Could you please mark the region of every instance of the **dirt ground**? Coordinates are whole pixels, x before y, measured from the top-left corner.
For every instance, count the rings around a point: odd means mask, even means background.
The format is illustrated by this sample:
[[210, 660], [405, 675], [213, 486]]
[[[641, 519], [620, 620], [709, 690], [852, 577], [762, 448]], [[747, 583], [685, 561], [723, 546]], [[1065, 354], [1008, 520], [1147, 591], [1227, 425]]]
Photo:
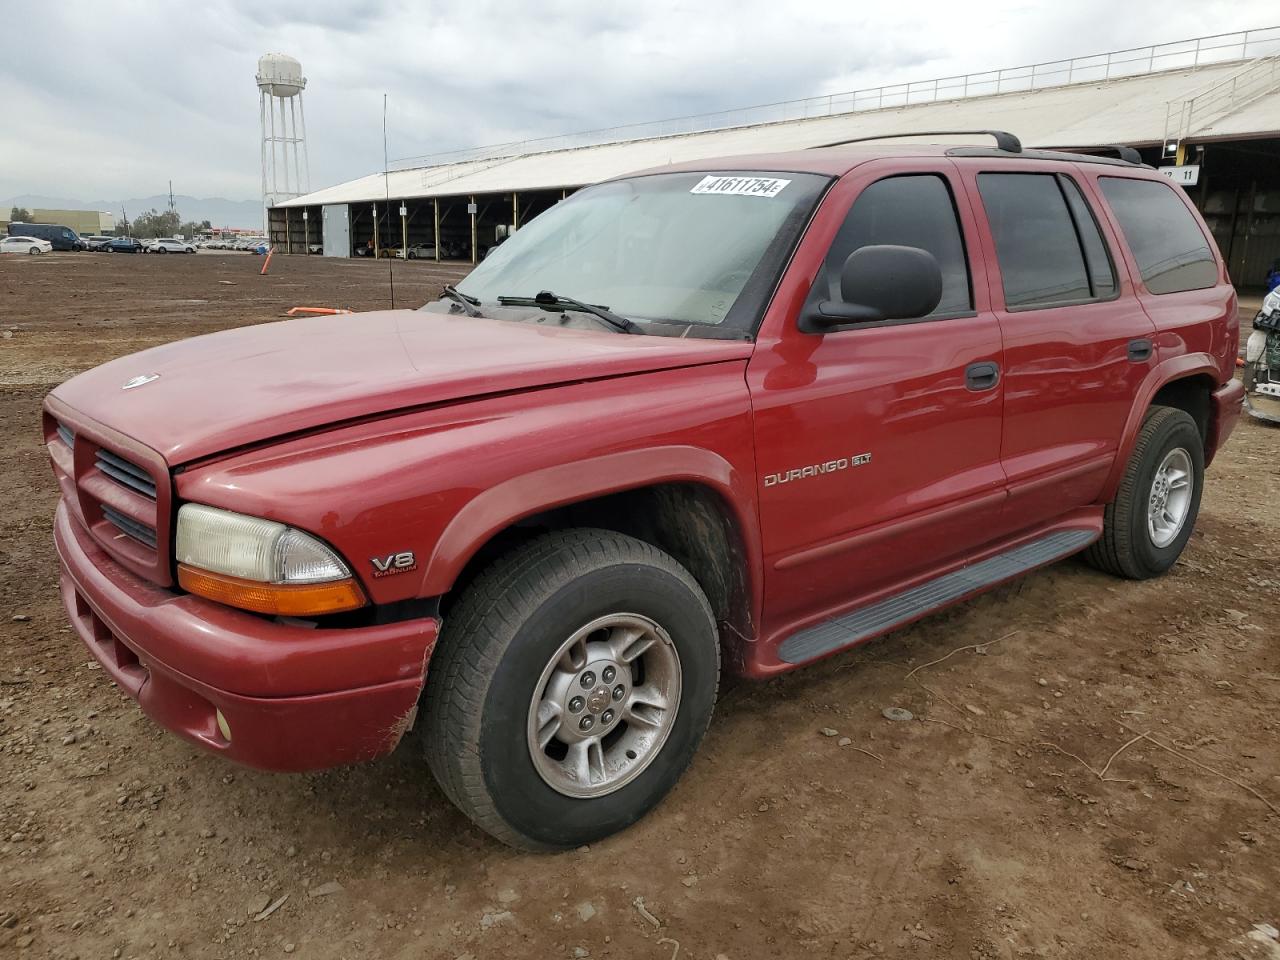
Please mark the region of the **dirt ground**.
[[[234, 254], [178, 257], [55, 254], [0, 262], [0, 737], [0, 956], [33, 957], [655, 958], [1061, 958], [1280, 957], [1254, 924], [1280, 924], [1280, 566], [1280, 431], [1244, 421], [1210, 471], [1199, 526], [1181, 562], [1162, 580], [1121, 583], [1071, 560], [823, 664], [764, 684], [730, 684], [695, 764], [661, 808], [625, 834], [570, 854], [533, 856], [507, 850], [475, 829], [441, 797], [411, 741], [383, 762], [302, 777], [236, 769], [160, 731], [100, 673], [63, 621], [50, 528], [56, 493], [38, 435], [39, 402], [52, 385], [95, 363], [154, 344], [227, 326], [273, 320], [294, 303], [380, 308], [388, 301], [385, 263], [281, 258], [260, 278], [260, 259]], [[396, 265], [397, 300], [415, 306], [461, 270], [410, 262]], [[890, 705], [913, 711], [909, 723], [882, 717]], [[252, 917], [287, 897], [266, 920]]]

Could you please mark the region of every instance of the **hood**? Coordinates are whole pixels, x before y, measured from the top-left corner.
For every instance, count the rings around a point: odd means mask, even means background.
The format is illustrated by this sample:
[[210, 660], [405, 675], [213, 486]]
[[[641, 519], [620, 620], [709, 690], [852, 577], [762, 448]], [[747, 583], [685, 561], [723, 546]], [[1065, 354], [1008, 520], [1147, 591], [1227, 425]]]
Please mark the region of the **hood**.
[[[406, 310], [307, 318], [232, 329], [160, 346], [103, 364], [58, 386], [51, 395], [89, 417], [160, 452], [171, 467], [240, 446], [348, 420], [481, 395], [745, 358], [751, 354], [751, 342], [644, 336]], [[126, 389], [126, 383], [154, 377]]]

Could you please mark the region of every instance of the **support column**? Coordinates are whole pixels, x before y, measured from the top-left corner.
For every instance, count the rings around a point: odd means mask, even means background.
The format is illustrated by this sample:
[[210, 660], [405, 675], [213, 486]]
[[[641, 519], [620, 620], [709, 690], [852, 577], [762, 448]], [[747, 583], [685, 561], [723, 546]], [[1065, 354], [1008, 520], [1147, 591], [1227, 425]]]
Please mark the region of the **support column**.
[[439, 262], [441, 258], [441, 248], [439, 202], [438, 198], [433, 198], [434, 234], [434, 239], [435, 261]]
[[516, 232], [519, 228], [519, 212], [518, 193], [513, 191], [512, 198], [512, 233]]
[[477, 220], [475, 196], [471, 195], [469, 198], [469, 206], [471, 229], [471, 261], [474, 266], [478, 262], [477, 239]]

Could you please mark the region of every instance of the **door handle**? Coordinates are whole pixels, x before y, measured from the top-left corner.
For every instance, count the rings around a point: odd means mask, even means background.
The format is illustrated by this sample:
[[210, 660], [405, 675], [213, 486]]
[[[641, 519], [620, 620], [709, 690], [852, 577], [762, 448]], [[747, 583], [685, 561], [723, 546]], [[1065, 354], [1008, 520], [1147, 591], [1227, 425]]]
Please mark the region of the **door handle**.
[[1152, 356], [1153, 350], [1152, 342], [1148, 339], [1144, 338], [1139, 338], [1129, 341], [1127, 349], [1127, 357], [1130, 362], [1140, 363], [1146, 361]]
[[999, 367], [997, 363], [990, 361], [982, 361], [969, 364], [965, 369], [965, 384], [967, 389], [971, 391], [985, 391], [993, 388], [999, 383]]

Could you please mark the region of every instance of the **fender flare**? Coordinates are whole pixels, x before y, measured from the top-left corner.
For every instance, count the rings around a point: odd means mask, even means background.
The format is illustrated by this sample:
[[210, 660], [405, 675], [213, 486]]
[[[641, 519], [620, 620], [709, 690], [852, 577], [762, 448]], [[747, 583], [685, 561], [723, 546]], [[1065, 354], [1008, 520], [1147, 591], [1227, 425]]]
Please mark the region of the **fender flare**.
[[664, 483], [692, 483], [710, 488], [725, 503], [741, 537], [746, 560], [752, 622], [757, 622], [763, 576], [762, 548], [756, 526], [755, 480], [715, 452], [693, 446], [673, 445], [624, 451], [551, 466], [509, 479], [479, 493], [454, 516], [438, 539], [424, 572], [418, 596], [440, 596], [449, 591], [473, 555], [496, 534], [522, 519], [553, 508], [629, 490]]
[[[1160, 389], [1172, 382], [1192, 376], [1208, 375], [1216, 385], [1222, 380], [1219, 364], [1210, 354], [1203, 352], [1180, 355], [1161, 362], [1151, 369], [1139, 388], [1125, 424], [1120, 444], [1109, 475], [1098, 501], [1107, 504], [1115, 497], [1151, 402]], [[1213, 424], [1209, 424], [1209, 434], [1213, 433]], [[1207, 446], [1211, 437], [1207, 436], [1204, 439]]]

